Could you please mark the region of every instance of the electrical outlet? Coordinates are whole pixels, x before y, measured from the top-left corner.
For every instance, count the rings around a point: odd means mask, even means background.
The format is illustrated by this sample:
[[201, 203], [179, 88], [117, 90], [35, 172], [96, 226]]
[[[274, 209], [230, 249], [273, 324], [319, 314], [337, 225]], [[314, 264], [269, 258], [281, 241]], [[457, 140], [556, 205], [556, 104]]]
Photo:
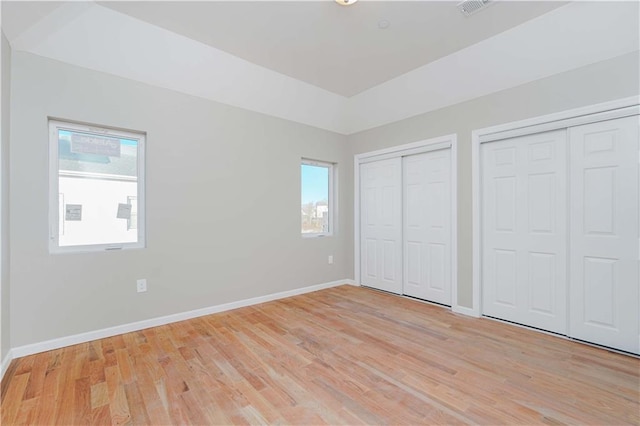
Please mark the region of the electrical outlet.
[[138, 279], [137, 282], [137, 292], [139, 293], [148, 291], [147, 290], [147, 283], [146, 279]]
[[334, 263], [333, 256], [334, 255], [329, 255], [328, 258], [328, 264], [332, 264]]

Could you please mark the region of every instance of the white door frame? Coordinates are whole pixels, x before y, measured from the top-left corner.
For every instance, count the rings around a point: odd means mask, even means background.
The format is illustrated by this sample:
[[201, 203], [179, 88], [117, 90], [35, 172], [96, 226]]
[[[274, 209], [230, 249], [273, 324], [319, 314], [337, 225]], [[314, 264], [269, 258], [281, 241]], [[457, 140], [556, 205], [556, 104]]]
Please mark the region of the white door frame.
[[360, 164], [373, 161], [427, 152], [442, 148], [447, 148], [451, 150], [451, 162], [450, 166], [451, 178], [451, 217], [451, 295], [452, 311], [457, 312], [458, 307], [457, 300], [458, 285], [457, 280], [457, 268], [458, 264], [457, 247], [457, 134], [452, 134], [443, 136], [415, 142], [355, 155], [354, 160], [354, 275], [356, 283], [361, 284], [360, 233]]
[[481, 302], [481, 225], [481, 198], [480, 181], [481, 177], [480, 150], [481, 143], [530, 134], [559, 129], [590, 123], [640, 114], [640, 96], [630, 97], [542, 116], [480, 129], [472, 131], [472, 246], [473, 250], [472, 261], [472, 278], [473, 300], [471, 309], [465, 308], [460, 312], [478, 317], [482, 315]]

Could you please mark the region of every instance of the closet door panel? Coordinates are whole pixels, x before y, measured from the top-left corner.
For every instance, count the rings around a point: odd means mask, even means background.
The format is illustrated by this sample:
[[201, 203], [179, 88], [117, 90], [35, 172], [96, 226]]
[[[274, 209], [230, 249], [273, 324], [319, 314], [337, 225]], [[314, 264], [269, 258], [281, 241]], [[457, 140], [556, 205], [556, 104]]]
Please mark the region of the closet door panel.
[[560, 333], [566, 333], [567, 252], [566, 206], [567, 202], [566, 175], [566, 130], [561, 130], [485, 143], [481, 145], [482, 179], [481, 186], [482, 196], [482, 314]]
[[403, 157], [403, 207], [404, 223], [403, 227], [404, 253], [404, 294], [446, 305], [451, 305], [451, 183], [450, 149], [441, 149], [430, 152]]
[[361, 198], [360, 202], [361, 250], [361, 281], [363, 285], [398, 294], [402, 294], [402, 215], [401, 157], [367, 163], [360, 165]]
[[638, 192], [639, 120], [636, 116], [575, 127], [569, 130], [571, 157], [571, 232], [570, 335], [579, 339], [635, 353], [640, 353], [639, 323], [640, 313], [639, 275]]

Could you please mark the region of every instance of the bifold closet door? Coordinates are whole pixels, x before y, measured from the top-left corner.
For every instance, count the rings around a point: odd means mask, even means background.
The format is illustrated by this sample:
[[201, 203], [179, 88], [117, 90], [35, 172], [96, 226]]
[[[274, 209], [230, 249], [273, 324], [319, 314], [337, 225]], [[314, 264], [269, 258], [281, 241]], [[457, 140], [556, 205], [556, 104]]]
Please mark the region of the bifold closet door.
[[481, 144], [482, 252], [481, 256], [482, 298], [482, 312], [486, 315], [559, 333], [567, 333], [567, 256], [567, 248], [566, 129], [486, 143]]
[[635, 116], [569, 128], [571, 181], [570, 298], [570, 335], [579, 339], [640, 354], [639, 320], [640, 316], [639, 273], [639, 213], [638, 206], [639, 178], [638, 174], [639, 148], [639, 117]]
[[402, 190], [401, 181], [402, 177], [401, 168], [402, 164], [401, 157], [367, 163], [360, 164], [360, 233], [361, 281], [363, 285], [398, 294], [402, 294]]
[[404, 276], [403, 294], [451, 306], [451, 206], [450, 149], [441, 149], [435, 151], [403, 157], [403, 211]]

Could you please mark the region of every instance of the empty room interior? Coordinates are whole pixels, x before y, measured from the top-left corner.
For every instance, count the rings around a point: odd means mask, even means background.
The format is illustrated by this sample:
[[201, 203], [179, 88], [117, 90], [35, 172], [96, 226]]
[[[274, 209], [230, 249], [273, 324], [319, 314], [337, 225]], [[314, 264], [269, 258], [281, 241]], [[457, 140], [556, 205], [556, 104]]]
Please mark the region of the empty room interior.
[[2, 425], [168, 424], [640, 424], [640, 1], [521, 1], [499, 0], [433, 1], [324, 0], [316, 1], [2, 1], [0, 191], [0, 421]]

